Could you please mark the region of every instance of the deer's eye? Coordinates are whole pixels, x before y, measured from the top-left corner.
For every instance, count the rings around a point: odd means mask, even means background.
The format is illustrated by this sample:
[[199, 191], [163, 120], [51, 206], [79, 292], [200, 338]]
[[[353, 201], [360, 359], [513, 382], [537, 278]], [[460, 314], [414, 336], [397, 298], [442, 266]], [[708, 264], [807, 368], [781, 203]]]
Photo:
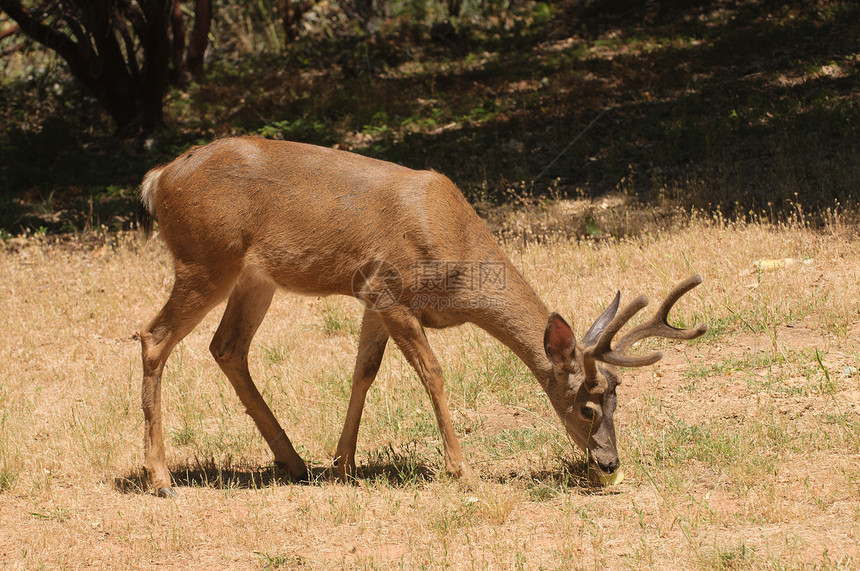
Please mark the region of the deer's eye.
[[594, 410], [589, 407], [583, 407], [581, 411], [582, 416], [588, 420], [594, 420], [595, 415]]

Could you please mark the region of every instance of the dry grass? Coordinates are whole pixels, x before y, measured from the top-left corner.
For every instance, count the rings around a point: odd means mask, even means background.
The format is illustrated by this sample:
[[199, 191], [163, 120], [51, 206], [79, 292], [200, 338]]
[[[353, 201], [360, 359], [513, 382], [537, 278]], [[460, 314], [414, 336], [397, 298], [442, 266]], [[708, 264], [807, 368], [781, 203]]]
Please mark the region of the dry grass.
[[[278, 296], [254, 344], [251, 373], [317, 477], [312, 484], [289, 484], [273, 470], [268, 450], [206, 349], [220, 314], [214, 311], [173, 354], [164, 379], [169, 462], [178, 485], [179, 498], [165, 501], [141, 490], [142, 415], [139, 409], [139, 345], [132, 335], [164, 301], [170, 284], [170, 263], [159, 241], [140, 244], [133, 235], [110, 238], [103, 244], [47, 244], [43, 238], [15, 241], [0, 253], [0, 325], [3, 354], [0, 389], [0, 564], [12, 568], [250, 568], [325, 569], [452, 568], [475, 569], [676, 568], [690, 569], [855, 568], [860, 562], [860, 250], [853, 227], [837, 218], [820, 231], [802, 225], [736, 224], [692, 218], [667, 233], [644, 233], [636, 239], [572, 242], [559, 238], [525, 242], [515, 232], [508, 245], [512, 258], [551, 306], [571, 318], [580, 334], [615, 291], [660, 297], [679, 279], [697, 271], [706, 279], [674, 312], [677, 323], [710, 322], [711, 332], [693, 344], [669, 344], [658, 366], [626, 372], [616, 422], [628, 480], [616, 489], [598, 490], [584, 484], [581, 455], [574, 455], [536, 382], [516, 359], [480, 331], [469, 327], [433, 333], [430, 339], [443, 361], [462, 445], [483, 483], [471, 489], [440, 475], [440, 445], [428, 400], [400, 354], [390, 348], [368, 402], [359, 442], [360, 477], [355, 485], [336, 484], [325, 471], [345, 414], [360, 308], [353, 300]], [[774, 269], [756, 260], [812, 260]], [[538, 225], [559, 214], [557, 207], [535, 215]]]

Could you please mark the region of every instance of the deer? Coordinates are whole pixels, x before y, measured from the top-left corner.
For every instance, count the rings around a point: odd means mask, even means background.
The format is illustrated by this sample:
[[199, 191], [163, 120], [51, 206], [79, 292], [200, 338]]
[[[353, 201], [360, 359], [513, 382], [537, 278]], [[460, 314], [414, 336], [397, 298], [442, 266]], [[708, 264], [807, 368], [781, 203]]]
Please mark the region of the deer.
[[308, 469], [253, 382], [248, 367], [249, 347], [278, 289], [311, 296], [346, 295], [358, 299], [364, 306], [345, 422], [332, 461], [333, 472], [341, 481], [355, 477], [357, 437], [366, 396], [376, 377], [390, 338], [418, 376], [429, 396], [441, 436], [445, 471], [454, 478], [476, 479], [459, 445], [444, 389], [443, 370], [425, 335], [425, 328], [440, 329], [471, 322], [511, 349], [536, 377], [571, 441], [586, 453], [588, 466], [610, 475], [620, 467], [613, 419], [620, 367], [645, 367], [658, 361], [663, 354], [635, 355], [627, 353], [636, 342], [651, 337], [691, 340], [706, 332], [706, 323], [686, 330], [669, 325], [666, 317], [676, 301], [703, 281], [697, 274], [674, 287], [651, 318], [633, 328], [612, 346], [617, 332], [649, 302], [643, 295], [620, 309], [620, 291], [579, 341], [563, 317], [550, 311], [519, 272], [456, 185], [446, 176], [431, 170], [416, 170], [346, 151], [300, 143], [244, 136], [221, 139], [189, 150], [171, 162], [148, 171], [140, 184], [140, 225], [148, 238], [157, 219], [159, 234], [173, 259], [175, 278], [166, 303], [139, 334], [143, 365], [144, 471], [157, 497], [175, 497], [165, 458], [161, 404], [161, 373], [172, 350], [212, 309], [226, 299], [226, 309], [208, 348], [274, 455], [275, 464], [297, 482], [308, 479]]

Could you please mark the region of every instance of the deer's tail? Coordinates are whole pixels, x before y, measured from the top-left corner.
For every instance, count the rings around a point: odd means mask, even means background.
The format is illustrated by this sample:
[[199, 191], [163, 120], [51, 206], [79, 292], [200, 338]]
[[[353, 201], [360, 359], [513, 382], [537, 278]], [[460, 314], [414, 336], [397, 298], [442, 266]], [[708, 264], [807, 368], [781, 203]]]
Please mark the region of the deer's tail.
[[164, 166], [154, 168], [147, 172], [141, 184], [137, 212], [137, 217], [139, 226], [143, 231], [147, 238], [151, 235], [156, 214], [156, 192], [158, 185], [159, 179], [164, 169]]

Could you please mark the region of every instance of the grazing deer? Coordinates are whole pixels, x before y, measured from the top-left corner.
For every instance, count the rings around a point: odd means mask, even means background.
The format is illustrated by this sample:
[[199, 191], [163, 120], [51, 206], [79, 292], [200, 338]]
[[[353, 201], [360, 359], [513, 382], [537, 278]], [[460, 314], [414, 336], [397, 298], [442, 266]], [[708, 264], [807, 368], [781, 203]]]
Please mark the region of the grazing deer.
[[343, 479], [354, 473], [357, 436], [366, 394], [375, 377], [390, 337], [417, 373], [430, 396], [443, 441], [445, 469], [455, 477], [472, 477], [456, 436], [443, 387], [442, 369], [425, 336], [424, 327], [441, 328], [472, 322], [512, 349], [536, 376], [574, 443], [587, 452], [591, 464], [610, 474], [619, 467], [613, 420], [618, 379], [614, 366], [636, 367], [654, 364], [662, 355], [626, 356], [631, 344], [650, 336], [692, 340], [706, 331], [705, 324], [686, 331], [669, 326], [665, 319], [674, 302], [702, 281], [697, 275], [676, 286], [652, 319], [634, 328], [612, 348], [613, 336], [647, 301], [644, 295], [619, 311], [620, 292], [579, 343], [563, 317], [550, 312], [500, 248], [453, 182], [437, 172], [415, 170], [351, 153], [303, 144], [242, 137], [220, 140], [188, 151], [170, 163], [148, 171], [141, 185], [142, 225], [149, 236], [154, 215], [175, 263], [175, 281], [167, 303], [141, 333], [143, 365], [142, 403], [145, 421], [145, 469], [158, 496], [174, 496], [165, 460], [161, 410], [161, 373], [170, 352], [218, 302], [228, 298], [226, 310], [209, 348], [274, 454], [275, 461], [298, 480], [307, 477], [307, 468], [253, 383], [247, 366], [250, 343], [278, 288], [310, 295], [350, 294], [365, 304], [346, 420], [335, 453], [334, 468]]

